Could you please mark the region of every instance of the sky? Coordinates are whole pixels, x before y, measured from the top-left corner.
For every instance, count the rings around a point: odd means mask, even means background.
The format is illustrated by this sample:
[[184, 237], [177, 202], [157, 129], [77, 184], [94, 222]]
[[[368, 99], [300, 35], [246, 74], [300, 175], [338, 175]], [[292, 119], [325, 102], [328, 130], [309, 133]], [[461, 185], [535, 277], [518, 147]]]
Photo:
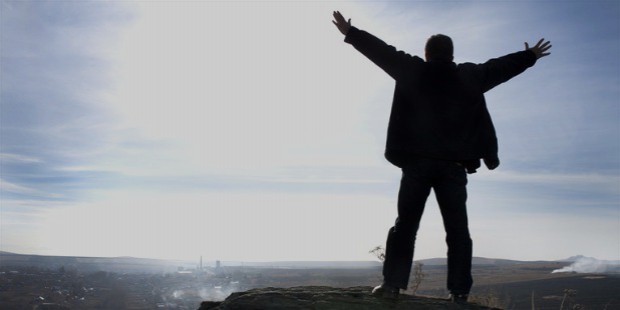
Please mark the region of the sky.
[[[552, 42], [551, 54], [520, 75], [485, 94], [498, 134], [501, 166], [492, 172], [483, 168], [468, 177], [468, 211], [475, 256], [524, 260], [554, 260], [579, 255], [620, 261], [620, 3], [616, 1], [114, 1], [110, 2], [38, 1], [2, 1], [0, 16], [0, 250], [25, 254], [76, 256], [130, 256], [150, 258], [255, 261], [312, 260], [375, 260], [369, 250], [383, 244], [396, 216], [396, 201], [401, 171], [382, 158], [394, 81], [347, 43], [331, 21], [333, 10], [339, 10], [352, 24], [413, 55], [422, 55], [425, 39], [439, 32], [453, 37], [456, 62], [479, 63], [520, 50], [544, 37]], [[446, 257], [445, 235], [436, 201], [431, 193], [417, 237], [415, 259]]]

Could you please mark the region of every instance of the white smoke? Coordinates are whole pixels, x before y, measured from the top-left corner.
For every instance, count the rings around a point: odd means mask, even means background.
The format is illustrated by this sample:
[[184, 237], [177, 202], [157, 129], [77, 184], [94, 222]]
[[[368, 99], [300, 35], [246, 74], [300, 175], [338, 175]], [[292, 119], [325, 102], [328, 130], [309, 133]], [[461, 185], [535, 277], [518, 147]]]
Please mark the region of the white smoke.
[[610, 262], [596, 259], [597, 258], [579, 256], [571, 265], [564, 267], [560, 269], [553, 270], [552, 273], [568, 272], [583, 273], [605, 273], [614, 265]]
[[223, 288], [220, 286], [215, 286], [217, 287], [209, 288], [203, 288], [198, 291], [199, 296], [204, 300], [209, 301], [222, 301], [228, 297], [232, 293], [237, 291], [237, 290], [230, 288]]

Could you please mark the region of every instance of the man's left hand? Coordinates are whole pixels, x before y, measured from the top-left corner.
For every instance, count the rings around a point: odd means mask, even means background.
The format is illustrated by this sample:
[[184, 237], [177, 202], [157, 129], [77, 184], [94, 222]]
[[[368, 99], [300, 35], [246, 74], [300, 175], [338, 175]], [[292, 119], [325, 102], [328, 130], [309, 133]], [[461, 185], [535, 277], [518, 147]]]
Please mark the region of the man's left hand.
[[530, 48], [527, 42], [525, 42], [525, 49], [531, 51], [535, 54], [537, 59], [550, 55], [550, 54], [551, 53], [547, 52], [552, 46], [549, 41], [544, 42], [544, 38], [539, 40], [537, 44], [533, 47]]
[[345, 19], [339, 11], [334, 11], [333, 14], [335, 21], [332, 21], [343, 35], [347, 35], [347, 34], [351, 27], [351, 20], [350, 18], [347, 22]]

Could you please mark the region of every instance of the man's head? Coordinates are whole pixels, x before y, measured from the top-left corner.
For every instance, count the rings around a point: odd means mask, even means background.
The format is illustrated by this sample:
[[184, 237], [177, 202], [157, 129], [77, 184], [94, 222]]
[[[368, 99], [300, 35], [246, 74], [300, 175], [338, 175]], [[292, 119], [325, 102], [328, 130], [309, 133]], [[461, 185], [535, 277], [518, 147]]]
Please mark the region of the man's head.
[[437, 34], [430, 37], [427, 41], [425, 48], [425, 55], [426, 61], [453, 61], [453, 50], [454, 52], [453, 44], [451, 38], [445, 35], [441, 34]]

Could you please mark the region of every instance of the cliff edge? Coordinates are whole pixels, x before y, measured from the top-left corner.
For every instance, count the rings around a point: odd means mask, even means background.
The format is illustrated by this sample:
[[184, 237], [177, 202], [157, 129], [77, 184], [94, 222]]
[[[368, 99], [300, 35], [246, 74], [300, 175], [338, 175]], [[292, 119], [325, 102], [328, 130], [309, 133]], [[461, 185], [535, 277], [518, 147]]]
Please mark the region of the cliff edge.
[[226, 310], [293, 309], [340, 310], [358, 309], [363, 310], [396, 309], [414, 309], [418, 310], [433, 309], [493, 309], [475, 304], [458, 305], [442, 299], [407, 295], [402, 294], [395, 300], [380, 298], [370, 295], [372, 288], [368, 286], [361, 286], [345, 288], [339, 288], [323, 286], [300, 286], [288, 288], [276, 288], [272, 287], [252, 289], [244, 292], [237, 292], [232, 294], [222, 302], [204, 301], [198, 310]]

